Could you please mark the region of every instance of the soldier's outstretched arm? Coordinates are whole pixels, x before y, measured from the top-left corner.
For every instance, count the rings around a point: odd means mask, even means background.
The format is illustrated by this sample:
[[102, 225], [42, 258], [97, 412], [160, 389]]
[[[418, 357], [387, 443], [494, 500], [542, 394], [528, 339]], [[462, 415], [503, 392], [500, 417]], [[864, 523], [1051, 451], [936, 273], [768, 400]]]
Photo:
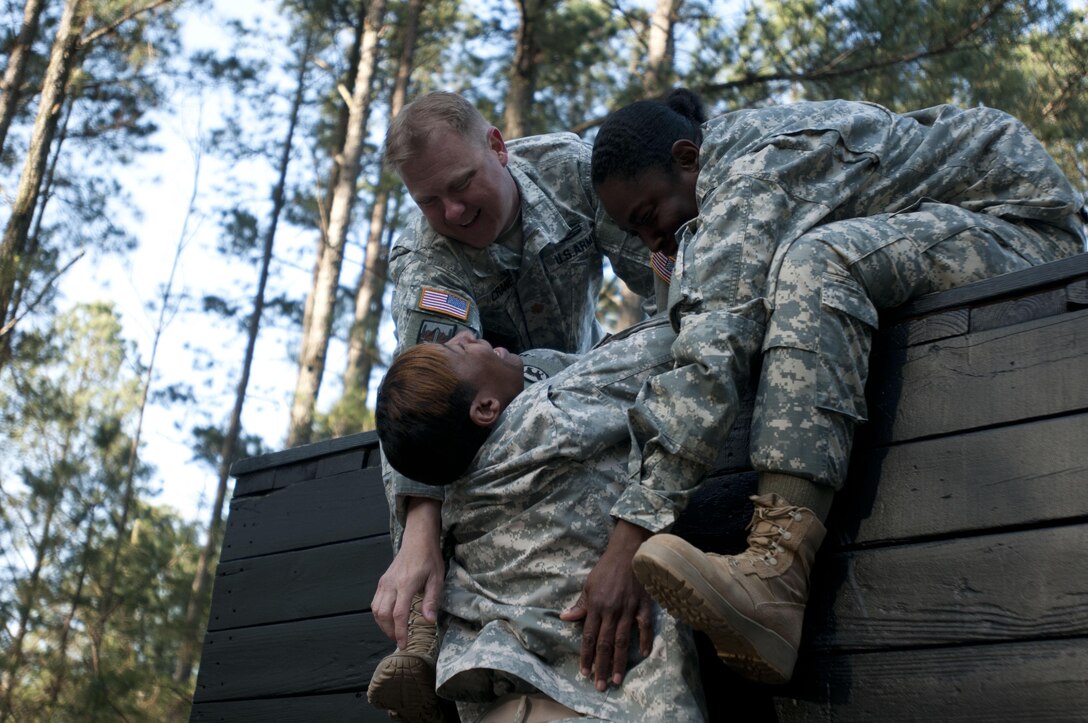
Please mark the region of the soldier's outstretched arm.
[[602, 558], [590, 573], [577, 603], [559, 616], [564, 621], [583, 621], [583, 630], [580, 663], [582, 676], [592, 675], [597, 689], [603, 691], [611, 684], [618, 685], [622, 683], [626, 668], [631, 633], [636, 627], [642, 656], [649, 655], [653, 639], [652, 602], [633, 574], [631, 561], [638, 548], [652, 533], [644, 528], [618, 519]]
[[380, 579], [370, 607], [381, 630], [402, 649], [407, 645], [407, 626], [413, 596], [418, 593], [423, 595], [423, 616], [431, 623], [435, 622], [445, 574], [445, 566], [440, 547], [441, 519], [441, 500], [428, 498], [412, 497], [409, 501], [401, 546], [392, 563]]

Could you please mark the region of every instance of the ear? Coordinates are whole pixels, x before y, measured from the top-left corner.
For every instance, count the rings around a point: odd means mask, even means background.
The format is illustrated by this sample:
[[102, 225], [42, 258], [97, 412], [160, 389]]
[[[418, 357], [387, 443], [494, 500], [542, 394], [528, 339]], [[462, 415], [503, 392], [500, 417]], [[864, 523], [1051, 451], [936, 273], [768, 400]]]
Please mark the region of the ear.
[[502, 411], [502, 407], [497, 398], [488, 396], [477, 395], [470, 407], [470, 417], [475, 424], [482, 427], [491, 427], [498, 418]]
[[506, 167], [508, 160], [508, 153], [501, 133], [497, 127], [490, 127], [487, 133], [488, 144], [491, 149], [497, 156], [502, 165]]
[[692, 141], [687, 139], [681, 139], [674, 142], [671, 149], [671, 155], [681, 170], [698, 172], [699, 168], [699, 146]]

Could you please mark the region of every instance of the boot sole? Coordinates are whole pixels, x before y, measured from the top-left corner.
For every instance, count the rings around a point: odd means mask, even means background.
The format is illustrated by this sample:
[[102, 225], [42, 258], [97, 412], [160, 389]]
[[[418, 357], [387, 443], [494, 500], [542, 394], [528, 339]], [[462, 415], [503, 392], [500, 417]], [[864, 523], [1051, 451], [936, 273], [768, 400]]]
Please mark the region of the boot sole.
[[416, 656], [394, 653], [382, 660], [373, 675], [367, 690], [367, 700], [373, 706], [388, 711], [392, 718], [410, 723], [443, 723], [445, 719], [435, 689], [435, 671], [424, 660]]
[[665, 541], [652, 539], [642, 545], [634, 557], [633, 564], [635, 575], [651, 596], [674, 617], [708, 635], [719, 657], [724, 663], [747, 679], [766, 684], [783, 684], [789, 681], [797, 655], [793, 647], [781, 636], [744, 615], [719, 594], [696, 566], [691, 563], [683, 553], [674, 549]]

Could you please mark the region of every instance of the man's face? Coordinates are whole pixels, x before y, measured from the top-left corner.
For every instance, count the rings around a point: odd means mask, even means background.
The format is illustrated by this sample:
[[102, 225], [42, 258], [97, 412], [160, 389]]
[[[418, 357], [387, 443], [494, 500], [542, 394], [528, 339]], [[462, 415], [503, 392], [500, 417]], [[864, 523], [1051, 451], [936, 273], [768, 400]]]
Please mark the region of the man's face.
[[524, 386], [522, 358], [501, 347], [494, 348], [487, 341], [475, 338], [472, 332], [462, 331], [443, 344], [452, 371], [459, 380], [477, 390], [477, 396], [495, 397], [503, 410], [522, 391]]
[[517, 217], [520, 201], [516, 184], [507, 169], [508, 155], [500, 132], [493, 127], [487, 131], [486, 143], [473, 141], [450, 129], [440, 129], [431, 134], [424, 148], [399, 168], [400, 175], [411, 196], [435, 231], [474, 248], [486, 248], [514, 223]]

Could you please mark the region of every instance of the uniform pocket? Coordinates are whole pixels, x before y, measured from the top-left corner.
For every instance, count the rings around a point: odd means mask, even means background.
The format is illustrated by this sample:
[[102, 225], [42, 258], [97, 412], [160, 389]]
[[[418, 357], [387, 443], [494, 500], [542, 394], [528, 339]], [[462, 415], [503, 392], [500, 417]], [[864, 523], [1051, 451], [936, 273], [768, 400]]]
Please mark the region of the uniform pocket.
[[820, 333], [815, 342], [819, 360], [817, 372], [817, 407], [850, 417], [859, 423], [867, 419], [865, 392], [872, 332], [878, 325], [878, 313], [862, 287], [854, 279], [826, 273], [823, 278], [819, 323], [813, 326]]

